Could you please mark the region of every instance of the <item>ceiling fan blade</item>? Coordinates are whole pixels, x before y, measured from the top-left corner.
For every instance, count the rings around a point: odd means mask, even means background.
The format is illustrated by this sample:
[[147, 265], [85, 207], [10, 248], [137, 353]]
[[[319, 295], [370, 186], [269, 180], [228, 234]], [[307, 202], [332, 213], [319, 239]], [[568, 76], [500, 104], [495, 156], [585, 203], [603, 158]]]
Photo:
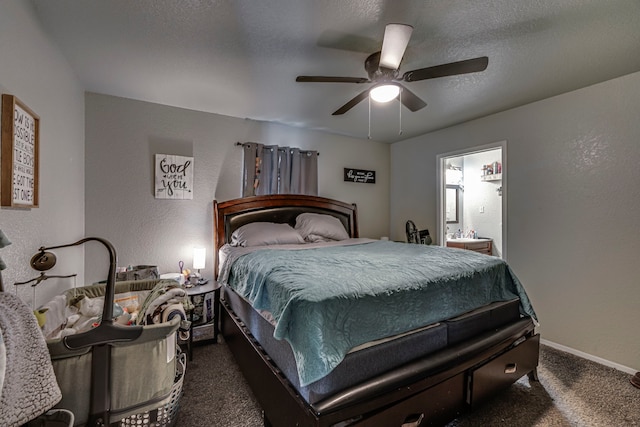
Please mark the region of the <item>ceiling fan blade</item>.
[[399, 96], [402, 104], [411, 111], [414, 112], [419, 110], [427, 106], [426, 102], [425, 102], [420, 98], [404, 86], [400, 85], [402, 92]]
[[345, 104], [333, 113], [331, 114], [334, 115], [341, 115], [345, 113], [355, 106], [356, 105], [368, 97], [369, 93], [369, 89], [366, 90], [360, 93]]
[[315, 82], [338, 83], [367, 83], [371, 81], [367, 78], [345, 77], [318, 76], [317, 76], [299, 76], [296, 78], [296, 82]]
[[413, 30], [413, 26], [402, 24], [388, 24], [385, 29], [379, 66], [395, 70], [397, 70], [399, 67]]
[[482, 57], [430, 67], [405, 72], [401, 79], [402, 80], [408, 82], [418, 81], [428, 79], [450, 76], [476, 72], [483, 71], [488, 67], [488, 57]]

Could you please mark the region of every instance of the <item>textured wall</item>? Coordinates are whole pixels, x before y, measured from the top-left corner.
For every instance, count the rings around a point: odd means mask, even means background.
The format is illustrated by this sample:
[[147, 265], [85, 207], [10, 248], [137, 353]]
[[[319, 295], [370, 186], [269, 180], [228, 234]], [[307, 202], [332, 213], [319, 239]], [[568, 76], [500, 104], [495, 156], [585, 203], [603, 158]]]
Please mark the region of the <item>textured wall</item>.
[[[29, 267], [29, 260], [40, 246], [70, 243], [82, 237], [84, 230], [84, 94], [72, 70], [57, 49], [42, 31], [28, 1], [1, 1], [0, 6], [0, 91], [17, 97], [40, 117], [40, 146], [39, 208], [28, 209], [0, 208], [0, 227], [7, 235], [13, 244], [1, 250], [0, 254], [9, 267], [1, 273], [8, 290], [13, 291], [13, 283], [37, 277], [38, 273]], [[84, 273], [83, 255], [84, 249], [80, 247], [57, 251], [58, 265], [49, 273], [60, 275], [77, 274], [81, 284]], [[36, 289], [36, 305], [46, 302], [54, 295], [71, 286], [73, 281], [52, 279], [39, 285]], [[19, 291], [21, 298], [30, 304], [33, 294], [33, 288], [24, 285]]]
[[640, 323], [640, 278], [636, 269], [640, 252], [640, 230], [637, 226], [640, 210], [639, 171], [640, 155], [640, 72], [392, 145], [391, 154], [391, 228], [393, 237], [403, 236], [404, 218], [412, 217], [436, 229], [436, 192], [435, 159], [438, 154], [503, 140], [507, 140], [508, 190], [508, 229], [507, 233], [508, 261], [527, 289], [539, 317], [542, 335], [545, 339], [639, 370], [640, 366], [640, 342], [637, 338], [637, 327]]
[[[212, 276], [212, 201], [240, 197], [242, 149], [234, 144], [238, 141], [254, 141], [319, 150], [319, 195], [358, 204], [360, 229], [362, 237], [380, 237], [389, 233], [389, 145], [288, 127], [101, 95], [86, 94], [86, 233], [108, 238], [118, 250], [119, 265], [154, 264], [163, 272], [178, 271], [178, 260], [184, 260], [187, 267], [191, 266], [193, 245], [207, 247], [207, 264], [204, 275]], [[194, 200], [168, 200], [154, 199], [153, 192], [154, 165], [152, 156], [156, 153], [194, 156]], [[376, 185], [343, 182], [343, 167], [376, 170]], [[99, 257], [92, 248], [87, 248], [86, 265], [87, 282], [104, 278], [94, 263]]]

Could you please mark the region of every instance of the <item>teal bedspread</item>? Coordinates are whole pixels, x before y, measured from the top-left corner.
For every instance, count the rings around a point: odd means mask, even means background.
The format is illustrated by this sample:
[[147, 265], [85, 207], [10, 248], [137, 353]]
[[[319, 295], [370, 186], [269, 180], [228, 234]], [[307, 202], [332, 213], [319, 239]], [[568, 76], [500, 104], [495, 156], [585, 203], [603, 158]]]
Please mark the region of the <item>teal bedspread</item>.
[[241, 256], [232, 264], [227, 283], [253, 304], [254, 308], [271, 312], [276, 322], [274, 337], [288, 341], [293, 349], [301, 385], [305, 386], [323, 377], [341, 362], [351, 348], [369, 341], [397, 334], [450, 318], [491, 302], [521, 298], [521, 314], [535, 318], [535, 314], [524, 289], [507, 264], [501, 259], [469, 251], [432, 246], [380, 241], [371, 241], [363, 244], [314, 248], [301, 250], [281, 249], [257, 250]]

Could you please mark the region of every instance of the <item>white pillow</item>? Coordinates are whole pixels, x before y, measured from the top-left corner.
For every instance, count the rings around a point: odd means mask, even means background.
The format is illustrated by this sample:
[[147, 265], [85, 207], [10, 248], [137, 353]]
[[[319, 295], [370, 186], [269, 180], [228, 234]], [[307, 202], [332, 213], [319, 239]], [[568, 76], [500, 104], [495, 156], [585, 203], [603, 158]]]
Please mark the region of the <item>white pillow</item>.
[[349, 239], [349, 236], [342, 223], [339, 219], [334, 216], [314, 213], [302, 213], [296, 219], [296, 224], [295, 228], [307, 242], [332, 241]]
[[305, 244], [304, 239], [294, 228], [287, 224], [282, 223], [260, 222], [245, 224], [234, 231], [231, 238], [230, 246], [241, 246], [245, 247], [270, 245], [279, 244]]

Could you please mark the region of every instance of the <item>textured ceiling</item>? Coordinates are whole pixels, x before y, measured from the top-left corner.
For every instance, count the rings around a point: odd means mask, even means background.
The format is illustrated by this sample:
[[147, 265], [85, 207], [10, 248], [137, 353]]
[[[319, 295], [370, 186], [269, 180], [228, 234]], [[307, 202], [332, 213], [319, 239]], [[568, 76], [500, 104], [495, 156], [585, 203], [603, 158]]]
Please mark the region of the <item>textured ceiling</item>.
[[[359, 84], [331, 83], [296, 83], [297, 75], [314, 75], [368, 77], [363, 65], [366, 56], [380, 49], [386, 23], [406, 23], [415, 26], [399, 72], [488, 55], [489, 67], [480, 73], [407, 83], [408, 88], [427, 102], [428, 107], [412, 113], [395, 101], [383, 106], [371, 103], [371, 138], [377, 141], [393, 142], [635, 72], [640, 70], [640, 0], [431, 0], [409, 1], [387, 0], [352, 1], [338, 0], [164, 0], [31, 0], [44, 29], [65, 55], [87, 91], [129, 98], [219, 114], [321, 130], [367, 139], [369, 123], [368, 101], [362, 102], [342, 116], [331, 116], [332, 112], [367, 87]], [[400, 111], [403, 131], [399, 136]]]

